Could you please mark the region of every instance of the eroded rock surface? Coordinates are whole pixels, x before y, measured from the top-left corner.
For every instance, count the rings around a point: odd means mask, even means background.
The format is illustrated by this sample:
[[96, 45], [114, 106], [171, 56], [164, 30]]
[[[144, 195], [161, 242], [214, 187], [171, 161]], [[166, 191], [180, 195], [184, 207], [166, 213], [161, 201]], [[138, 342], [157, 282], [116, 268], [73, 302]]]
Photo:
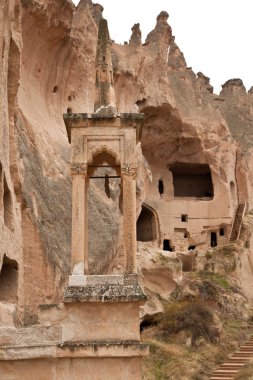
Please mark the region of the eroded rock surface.
[[[60, 301], [64, 284], [69, 273], [71, 228], [71, 181], [69, 167], [69, 145], [62, 117], [63, 112], [93, 112], [97, 26], [102, 14], [102, 7], [87, 0], [81, 0], [77, 8], [69, 1], [11, 0], [4, 3], [0, 13], [0, 23], [3, 27], [0, 37], [1, 60], [0, 87], [0, 259], [3, 303], [2, 324], [31, 324], [37, 322], [37, 305]], [[141, 28], [138, 23], [133, 26], [129, 44], [123, 45], [112, 43], [112, 58], [117, 112], [144, 112], [145, 120], [141, 146], [137, 147], [138, 166], [137, 183], [137, 211], [141, 216], [141, 204], [147, 208], [148, 221], [152, 219], [151, 237], [145, 235], [144, 241], [151, 241], [155, 244], [146, 257], [140, 257], [141, 277], [151, 292], [169, 294], [181, 276], [181, 267], [173, 253], [160, 252], [159, 248], [180, 251], [182, 255], [195, 249], [206, 250], [214, 243], [220, 246], [228, 242], [235, 209], [240, 202], [247, 202], [248, 210], [252, 209], [252, 131], [252, 91], [246, 92], [241, 80], [235, 78], [225, 83], [220, 95], [214, 94], [208, 77], [201, 73], [195, 74], [187, 64], [168, 23], [168, 12], [160, 12], [155, 28], [148, 35], [144, 44], [141, 40]], [[94, 273], [105, 273], [120, 269], [121, 247], [121, 215], [118, 183], [110, 183], [110, 199], [102, 182], [90, 186], [89, 205], [90, 209], [89, 232], [90, 264]], [[241, 272], [242, 286], [250, 298], [249, 284], [253, 277], [252, 262], [251, 225], [248, 218], [245, 225], [247, 229], [246, 246], [236, 254], [243, 254]], [[191, 189], [191, 179], [186, 176], [189, 171], [198, 182], [203, 175], [207, 181], [198, 183], [203, 192], [182, 194], [176, 191], [176, 178], [180, 177], [182, 188]], [[188, 255], [180, 257], [187, 267], [192, 265]], [[14, 286], [10, 287], [6, 278], [12, 278]], [[163, 267], [163, 260], [170, 260], [169, 266]], [[159, 275], [161, 282], [156, 283]]]

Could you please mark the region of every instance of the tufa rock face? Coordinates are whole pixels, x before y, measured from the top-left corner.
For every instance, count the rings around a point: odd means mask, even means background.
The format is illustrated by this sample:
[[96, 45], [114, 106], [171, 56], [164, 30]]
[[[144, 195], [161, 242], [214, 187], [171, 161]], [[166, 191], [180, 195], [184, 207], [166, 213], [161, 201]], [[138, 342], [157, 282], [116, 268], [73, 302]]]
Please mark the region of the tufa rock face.
[[[77, 9], [70, 1], [60, 0], [56, 2], [36, 0], [28, 1], [10, 0], [7, 7], [1, 8], [0, 62], [2, 70], [0, 76], [0, 208], [0, 267], [15, 277], [14, 302], [4, 308], [3, 324], [31, 324], [37, 322], [37, 305], [61, 301], [63, 287], [69, 273], [70, 254], [71, 198], [71, 181], [69, 167], [69, 145], [62, 117], [63, 112], [93, 112], [96, 74], [96, 48], [99, 23], [102, 19], [102, 7], [89, 1], [81, 1]], [[235, 208], [238, 202], [247, 202], [250, 210], [253, 205], [253, 181], [249, 170], [253, 165], [253, 139], [252, 90], [247, 94], [241, 80], [235, 79], [226, 82], [219, 96], [212, 94], [212, 88], [207, 77], [188, 68], [184, 56], [175, 42], [166, 11], [158, 15], [156, 25], [142, 46], [139, 23], [133, 26], [129, 45], [112, 44], [107, 35], [106, 42], [112, 49], [112, 57], [105, 55], [111, 69], [110, 78], [115, 84], [115, 102], [108, 102], [118, 113], [143, 112], [145, 116], [141, 147], [138, 147], [137, 209], [140, 215], [143, 202], [156, 233], [150, 239], [156, 243], [155, 250], [166, 247], [184, 252], [194, 246], [201, 250], [210, 247], [212, 233], [216, 233], [217, 245], [227, 242]], [[112, 272], [116, 269], [121, 236], [121, 212], [118, 206], [118, 187], [110, 183], [111, 199], [105, 193], [105, 184], [96, 184], [89, 189], [89, 207], [94, 211], [89, 221], [90, 259], [94, 274]], [[176, 198], [174, 182], [190, 168], [195, 178], [205, 177], [209, 186], [201, 195]], [[252, 271], [244, 259], [240, 276], [247, 272], [247, 280], [241, 284], [245, 289], [252, 280]], [[245, 251], [245, 257], [253, 258], [252, 243]], [[143, 280], [154, 283], [149, 274]], [[9, 260], [16, 262], [15, 267], [6, 264]], [[252, 239], [250, 226], [247, 241]], [[187, 183], [180, 188], [188, 189]], [[225, 235], [220, 235], [222, 229]]]
[[173, 36], [170, 44], [168, 58], [168, 62], [167, 60], [168, 66], [172, 69], [186, 69], [187, 65], [183, 54], [175, 42], [175, 37]]
[[230, 88], [239, 87], [243, 87], [241, 88], [245, 89], [243, 82], [240, 78], [234, 78], [236, 79], [231, 79], [225, 82], [222, 86], [223, 89]]
[[213, 93], [213, 86], [210, 85], [210, 78], [206, 77], [203, 73], [199, 72], [198, 71], [197, 76], [199, 80], [199, 81], [203, 86], [204, 87], [211, 93]]
[[142, 42], [141, 36], [142, 38], [142, 36], [140, 28], [140, 24], [138, 23], [136, 24], [134, 24], [134, 25], [131, 30], [132, 30], [132, 34], [129, 42], [131, 46], [132, 45], [135, 45], [140, 46]]

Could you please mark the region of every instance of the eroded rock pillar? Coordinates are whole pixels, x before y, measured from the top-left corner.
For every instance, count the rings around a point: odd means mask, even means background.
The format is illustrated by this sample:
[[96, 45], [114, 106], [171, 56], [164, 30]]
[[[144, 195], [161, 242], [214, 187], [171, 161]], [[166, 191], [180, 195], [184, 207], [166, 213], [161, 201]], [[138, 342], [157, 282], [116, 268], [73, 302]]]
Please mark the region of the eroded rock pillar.
[[136, 242], [136, 168], [122, 168], [123, 195], [123, 212], [124, 234], [125, 262], [125, 271], [128, 273], [137, 273], [136, 258], [137, 247]]
[[79, 275], [88, 274], [88, 239], [87, 232], [88, 228], [87, 221], [87, 190], [88, 184], [87, 173], [86, 168], [80, 167], [72, 169], [72, 235], [71, 258], [71, 275]]

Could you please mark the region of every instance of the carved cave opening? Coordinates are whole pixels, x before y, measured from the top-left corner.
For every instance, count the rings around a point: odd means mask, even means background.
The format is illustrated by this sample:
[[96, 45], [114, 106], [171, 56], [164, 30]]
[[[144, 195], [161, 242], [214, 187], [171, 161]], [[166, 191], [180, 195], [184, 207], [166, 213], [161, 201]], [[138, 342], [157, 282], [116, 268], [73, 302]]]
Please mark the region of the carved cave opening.
[[167, 239], [164, 239], [163, 242], [163, 250], [167, 251], [171, 251], [172, 252], [173, 250], [171, 245], [171, 241]]
[[210, 239], [210, 243], [211, 247], [216, 247], [217, 245], [217, 233], [215, 232], [211, 232]]
[[220, 228], [219, 233], [220, 236], [225, 236], [225, 229], [224, 228]]
[[160, 195], [162, 195], [164, 192], [164, 184], [162, 179], [160, 179], [158, 183], [158, 190]]
[[191, 197], [203, 199], [204, 198], [210, 200], [214, 197], [214, 191], [211, 172], [209, 165], [205, 164], [178, 163], [175, 163], [168, 168], [172, 173], [173, 176], [174, 194], [175, 197]]
[[18, 264], [16, 260], [9, 259], [5, 254], [4, 256], [2, 266], [0, 273], [0, 301], [16, 302], [17, 300], [18, 278]]
[[157, 240], [157, 229], [156, 218], [154, 212], [149, 208], [144, 205], [142, 205], [142, 210], [138, 219], [137, 224], [137, 239], [138, 241], [142, 241], [144, 242]]
[[182, 214], [181, 217], [181, 222], [188, 222], [188, 215], [186, 214]]

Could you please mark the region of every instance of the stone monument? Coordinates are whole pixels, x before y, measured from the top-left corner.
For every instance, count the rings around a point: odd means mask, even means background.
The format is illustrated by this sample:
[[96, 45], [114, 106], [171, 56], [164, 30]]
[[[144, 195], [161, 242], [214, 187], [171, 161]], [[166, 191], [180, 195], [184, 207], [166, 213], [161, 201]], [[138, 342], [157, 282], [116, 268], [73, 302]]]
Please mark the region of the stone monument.
[[[141, 357], [147, 353], [147, 347], [140, 344], [139, 321], [139, 307], [146, 299], [139, 285], [136, 270], [136, 165], [135, 149], [141, 135], [141, 130], [143, 122], [143, 114], [136, 114], [128, 113], [117, 115], [113, 82], [113, 72], [110, 47], [111, 43], [106, 19], [101, 19], [99, 25], [96, 61], [95, 96], [94, 113], [90, 115], [69, 113], [64, 115], [64, 120], [67, 128], [69, 140], [71, 144], [72, 202], [72, 232], [71, 273], [64, 297], [65, 306], [78, 313], [80, 320], [85, 321], [85, 326], [82, 330], [82, 339], [91, 342], [96, 342], [97, 351], [95, 356], [106, 346], [107, 356], [111, 358], [115, 368], [108, 378], [113, 379], [141, 379]], [[120, 275], [89, 275], [88, 254], [87, 190], [90, 178], [94, 176], [95, 170], [102, 167], [113, 168], [121, 179], [121, 187], [123, 195], [123, 220], [124, 272]], [[94, 373], [93, 377], [100, 378], [99, 372]], [[76, 329], [76, 320], [70, 329]], [[117, 368], [122, 368], [121, 376]], [[80, 335], [80, 328], [76, 331]]]
[[[96, 90], [95, 111], [92, 115], [69, 113], [63, 115], [72, 149], [71, 168], [73, 180], [72, 205], [72, 235], [71, 270], [62, 303], [40, 305], [38, 319], [34, 325], [22, 328], [10, 327], [2, 327], [0, 337], [0, 378], [7, 380], [74, 380], [80, 379], [87, 380], [141, 380], [141, 358], [148, 353], [148, 347], [140, 342], [139, 306], [147, 300], [138, 283], [136, 268], [136, 173], [135, 148], [140, 136], [143, 114], [123, 114], [118, 116], [115, 108], [109, 33], [106, 20], [100, 21], [96, 65]], [[124, 251], [124, 272], [120, 275], [89, 275], [88, 257], [87, 192], [89, 180], [93, 175], [96, 167], [113, 167], [122, 181], [121, 188], [123, 192]]]

